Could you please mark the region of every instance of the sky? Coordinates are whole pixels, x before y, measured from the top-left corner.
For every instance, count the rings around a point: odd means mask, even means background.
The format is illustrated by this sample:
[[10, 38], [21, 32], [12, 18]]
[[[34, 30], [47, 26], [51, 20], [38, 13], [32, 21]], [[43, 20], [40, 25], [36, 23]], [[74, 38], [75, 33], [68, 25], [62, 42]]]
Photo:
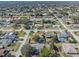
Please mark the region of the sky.
[[79, 0], [0, 0], [1, 1], [79, 1]]

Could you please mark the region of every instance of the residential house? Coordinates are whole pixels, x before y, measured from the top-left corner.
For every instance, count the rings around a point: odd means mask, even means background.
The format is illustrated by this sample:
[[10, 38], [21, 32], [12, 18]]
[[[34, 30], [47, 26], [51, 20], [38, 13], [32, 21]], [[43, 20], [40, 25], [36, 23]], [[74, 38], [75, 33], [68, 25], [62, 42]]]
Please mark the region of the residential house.
[[0, 48], [6, 47], [7, 46], [12, 43], [12, 42], [16, 40], [16, 34], [13, 32], [9, 32], [11, 33], [7, 33], [1, 38], [0, 39]]
[[61, 32], [63, 33], [57, 34], [58, 40], [60, 42], [66, 42], [67, 41], [69, 36], [66, 32]]

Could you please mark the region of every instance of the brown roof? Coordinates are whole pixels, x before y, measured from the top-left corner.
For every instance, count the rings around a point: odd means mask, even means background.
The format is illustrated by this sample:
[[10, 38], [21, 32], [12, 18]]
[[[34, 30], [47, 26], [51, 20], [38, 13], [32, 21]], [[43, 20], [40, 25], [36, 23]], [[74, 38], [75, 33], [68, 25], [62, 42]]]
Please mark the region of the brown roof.
[[5, 49], [0, 48], [0, 56], [3, 56], [4, 54]]

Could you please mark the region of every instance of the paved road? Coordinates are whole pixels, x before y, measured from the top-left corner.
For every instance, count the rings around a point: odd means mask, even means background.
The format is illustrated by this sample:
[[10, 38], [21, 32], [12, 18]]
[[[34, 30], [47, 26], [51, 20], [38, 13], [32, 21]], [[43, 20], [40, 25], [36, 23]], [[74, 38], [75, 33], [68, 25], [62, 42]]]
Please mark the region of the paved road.
[[[61, 32], [64, 31], [64, 29], [63, 30], [61, 28], [57, 29], [57, 30], [55, 29], [55, 30], [54, 29], [37, 30], [37, 31], [60, 31]], [[13, 29], [0, 29], [0, 31], [3, 31], [3, 32], [10, 32], [10, 31], [21, 31], [22, 29], [13, 30]], [[78, 29], [77, 30], [70, 29], [71, 32], [79, 31]], [[23, 31], [35, 31], [35, 30], [23, 30]], [[61, 30], [61, 31], [60, 31]]]
[[18, 56], [21, 55], [21, 50], [22, 46], [26, 43], [28, 43], [29, 39], [28, 41], [29, 32], [31, 31], [25, 31], [26, 33], [24, 39], [21, 43], [21, 44], [16, 53], [16, 57], [20, 57]]

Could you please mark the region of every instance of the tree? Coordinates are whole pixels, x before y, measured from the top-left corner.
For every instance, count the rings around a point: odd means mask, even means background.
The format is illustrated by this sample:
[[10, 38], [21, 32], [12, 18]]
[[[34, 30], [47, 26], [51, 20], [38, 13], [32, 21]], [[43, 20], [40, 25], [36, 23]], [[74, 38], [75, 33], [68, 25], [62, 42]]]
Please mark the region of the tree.
[[25, 25], [24, 28], [28, 30], [31, 29], [29, 25]]
[[35, 49], [28, 44], [27, 44], [25, 45], [21, 48], [21, 51], [22, 55], [27, 56], [25, 57], [30, 57], [32, 53], [34, 50]]
[[15, 29], [18, 29], [22, 27], [18, 24], [14, 24], [12, 27]]
[[71, 18], [74, 22], [75, 23], [79, 23], [79, 17], [77, 16], [72, 16]]
[[68, 16], [69, 15], [66, 11], [60, 10], [60, 14], [64, 16], [67, 15]]
[[0, 35], [1, 37], [3, 33], [1, 32], [3, 31], [0, 31]]

